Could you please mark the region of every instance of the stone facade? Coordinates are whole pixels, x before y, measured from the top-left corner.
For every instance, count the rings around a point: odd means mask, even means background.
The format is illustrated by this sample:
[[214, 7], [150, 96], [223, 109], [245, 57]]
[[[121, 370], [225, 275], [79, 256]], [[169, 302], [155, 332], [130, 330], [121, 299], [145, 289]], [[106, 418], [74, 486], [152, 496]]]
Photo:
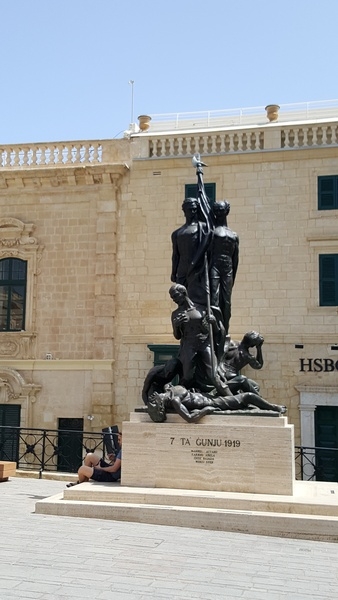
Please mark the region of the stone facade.
[[[0, 207], [0, 258], [16, 257], [28, 261], [25, 332], [0, 332], [0, 376], [6, 383], [3, 401], [21, 405], [21, 425], [28, 427], [58, 428], [58, 418], [84, 418], [84, 429], [90, 429], [91, 422], [85, 420], [88, 415], [96, 415], [92, 426], [99, 430], [113, 419], [114, 322], [116, 305], [116, 261], [117, 217], [123, 177], [128, 169], [122, 161], [128, 157], [129, 145], [128, 141], [118, 141], [113, 148], [106, 147], [107, 162], [82, 158], [82, 162], [43, 164], [40, 151], [39, 164], [6, 164], [1, 168]], [[13, 389], [11, 381], [21, 382]], [[32, 387], [29, 394], [24, 393], [28, 385]], [[119, 163], [115, 159], [114, 152], [119, 155]], [[20, 149], [12, 151], [20, 156]]]
[[[65, 154], [64, 147], [52, 145], [41, 150], [37, 164], [36, 148], [31, 149], [33, 164], [26, 164], [30, 149], [12, 149], [12, 163], [4, 158], [0, 171], [0, 256], [25, 256], [29, 264], [26, 332], [0, 333], [0, 376], [6, 381], [5, 369], [22, 378], [22, 386], [34, 386], [34, 398], [23, 401], [25, 425], [56, 428], [58, 417], [95, 417], [84, 426], [98, 431], [104, 426], [123, 422], [141, 401], [142, 382], [154, 359], [147, 345], [176, 344], [171, 332], [170, 316], [173, 306], [168, 295], [171, 266], [171, 232], [183, 223], [182, 205], [185, 184], [197, 182], [190, 155], [199, 150], [208, 166], [204, 173], [205, 182], [216, 183], [216, 198], [231, 202], [229, 225], [240, 237], [240, 262], [233, 294], [230, 333], [235, 340], [253, 328], [261, 332], [265, 339], [263, 350], [265, 363], [261, 372], [245, 371], [260, 383], [262, 395], [273, 403], [287, 404], [289, 421], [294, 424], [296, 444], [301, 442], [301, 411], [304, 425], [313, 418], [313, 404], [333, 405], [338, 392], [337, 370], [301, 370], [301, 359], [332, 359], [334, 366], [338, 359], [337, 307], [319, 307], [318, 253], [338, 253], [337, 211], [317, 211], [317, 180], [319, 175], [337, 175], [338, 144], [337, 119], [289, 124], [281, 122], [232, 127], [159, 132], [151, 131], [129, 134], [125, 139], [88, 144], [91, 153], [71, 143]], [[62, 164], [55, 157], [65, 156]], [[45, 360], [50, 353], [54, 360]]]

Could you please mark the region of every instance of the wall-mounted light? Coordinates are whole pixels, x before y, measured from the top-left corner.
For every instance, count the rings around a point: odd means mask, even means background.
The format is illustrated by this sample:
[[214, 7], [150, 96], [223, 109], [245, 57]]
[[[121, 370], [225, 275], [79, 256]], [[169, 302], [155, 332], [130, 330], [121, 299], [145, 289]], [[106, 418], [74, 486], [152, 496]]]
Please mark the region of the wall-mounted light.
[[94, 418], [94, 416], [92, 415], [87, 415], [87, 419], [90, 421], [92, 421]]

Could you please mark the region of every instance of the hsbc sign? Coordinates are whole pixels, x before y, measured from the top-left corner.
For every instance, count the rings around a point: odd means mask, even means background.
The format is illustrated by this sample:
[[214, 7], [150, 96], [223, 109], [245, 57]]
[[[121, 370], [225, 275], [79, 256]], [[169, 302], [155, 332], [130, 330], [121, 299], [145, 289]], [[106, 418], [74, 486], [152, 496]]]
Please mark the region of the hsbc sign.
[[334, 360], [330, 358], [300, 358], [300, 372], [331, 372], [338, 371], [338, 360]]

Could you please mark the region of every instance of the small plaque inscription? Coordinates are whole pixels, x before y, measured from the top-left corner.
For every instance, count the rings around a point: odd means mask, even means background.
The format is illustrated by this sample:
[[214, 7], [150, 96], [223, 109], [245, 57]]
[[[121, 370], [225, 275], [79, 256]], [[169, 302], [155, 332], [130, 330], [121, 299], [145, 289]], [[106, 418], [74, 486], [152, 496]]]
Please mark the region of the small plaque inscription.
[[216, 456], [218, 451], [216, 450], [191, 450], [191, 453], [192, 457], [196, 463], [201, 464], [213, 464], [215, 457]]
[[190, 447], [191, 456], [195, 463], [209, 465], [213, 464], [218, 453], [218, 449], [222, 448], [227, 450], [239, 448], [242, 442], [238, 439], [217, 438], [187, 437], [170, 437], [169, 440], [171, 446], [179, 446]]

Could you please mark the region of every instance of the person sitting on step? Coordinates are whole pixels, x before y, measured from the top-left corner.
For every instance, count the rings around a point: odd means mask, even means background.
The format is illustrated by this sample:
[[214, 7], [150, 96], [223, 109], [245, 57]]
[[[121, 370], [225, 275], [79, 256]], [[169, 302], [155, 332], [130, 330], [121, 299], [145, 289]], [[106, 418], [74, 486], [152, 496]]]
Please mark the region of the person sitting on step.
[[69, 483], [66, 487], [71, 487], [78, 484], [92, 480], [100, 482], [115, 482], [120, 480], [121, 476], [122, 448], [122, 433], [118, 432], [118, 443], [121, 449], [119, 451], [116, 456], [111, 454], [107, 457], [111, 459], [110, 463], [105, 462], [97, 453], [88, 453], [84, 460], [84, 464], [78, 470], [78, 481]]

